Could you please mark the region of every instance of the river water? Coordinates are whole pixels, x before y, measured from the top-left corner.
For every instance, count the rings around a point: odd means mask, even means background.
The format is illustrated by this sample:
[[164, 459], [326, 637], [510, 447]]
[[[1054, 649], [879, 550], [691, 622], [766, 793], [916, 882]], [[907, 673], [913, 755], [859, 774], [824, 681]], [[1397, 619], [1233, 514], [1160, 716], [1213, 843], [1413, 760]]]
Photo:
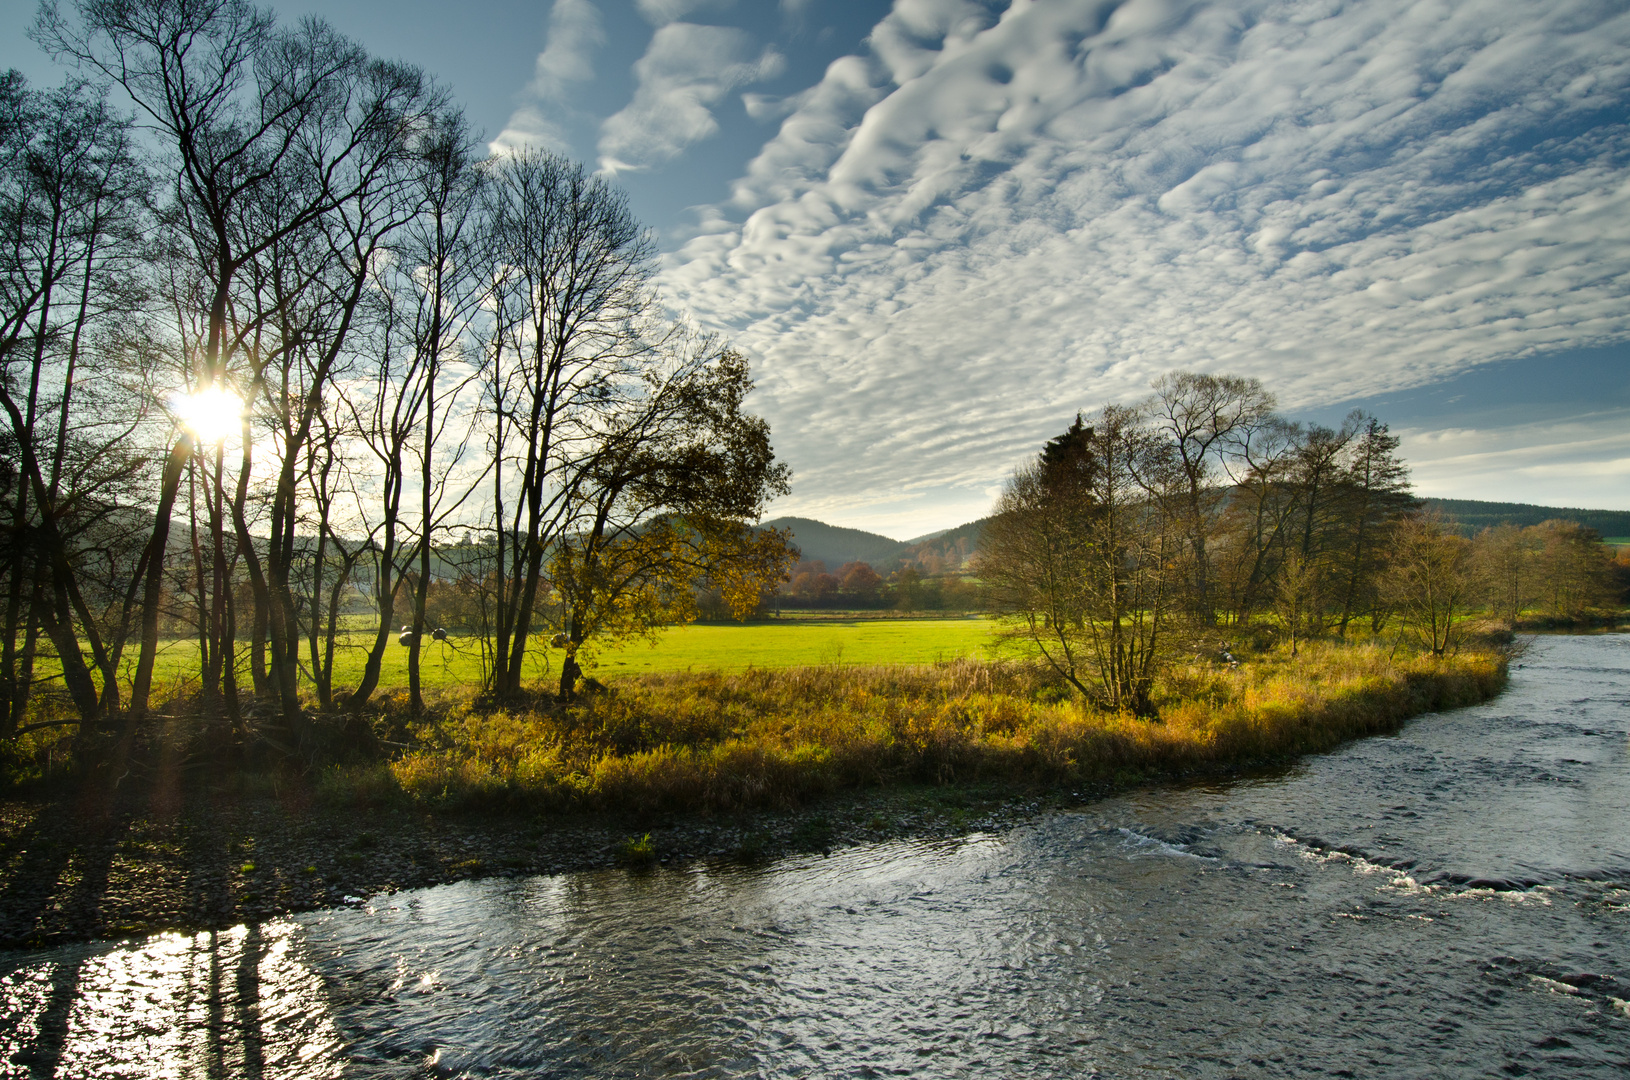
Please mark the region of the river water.
[[959, 841], [885, 843], [747, 868], [724, 865], [467, 882], [226, 932], [0, 955], [0, 1076], [481, 1077], [831, 1076], [1018, 1077], [1496, 1076], [1615, 1077], [1630, 1075], [1630, 636], [1542, 638], [1493, 704], [1414, 720], [1400, 735], [1359, 742], [1275, 776], [1204, 787], [1150, 789]]

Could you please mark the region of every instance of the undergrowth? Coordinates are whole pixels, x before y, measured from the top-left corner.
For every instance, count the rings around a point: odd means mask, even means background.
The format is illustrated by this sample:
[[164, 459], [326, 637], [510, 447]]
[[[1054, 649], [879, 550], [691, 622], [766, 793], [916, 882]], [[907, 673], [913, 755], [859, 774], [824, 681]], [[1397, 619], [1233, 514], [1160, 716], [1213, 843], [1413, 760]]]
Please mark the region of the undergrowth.
[[1172, 668], [1157, 689], [1158, 723], [1102, 710], [1066, 694], [1045, 669], [1029, 663], [962, 660], [924, 667], [822, 667], [767, 671], [655, 674], [623, 680], [571, 707], [479, 708], [473, 700], [444, 699], [432, 719], [404, 722], [407, 748], [392, 761], [328, 771], [321, 788], [328, 798], [458, 808], [682, 810], [791, 806], [832, 790], [914, 782], [1074, 783], [1172, 775], [1272, 761], [1328, 749], [1351, 738], [1392, 730], [1411, 715], [1486, 700], [1504, 687], [1505, 656], [1496, 649], [1466, 650], [1450, 660], [1394, 655], [1381, 645], [1328, 642], [1305, 646], [1298, 658], [1266, 657], [1232, 668], [1197, 662]]

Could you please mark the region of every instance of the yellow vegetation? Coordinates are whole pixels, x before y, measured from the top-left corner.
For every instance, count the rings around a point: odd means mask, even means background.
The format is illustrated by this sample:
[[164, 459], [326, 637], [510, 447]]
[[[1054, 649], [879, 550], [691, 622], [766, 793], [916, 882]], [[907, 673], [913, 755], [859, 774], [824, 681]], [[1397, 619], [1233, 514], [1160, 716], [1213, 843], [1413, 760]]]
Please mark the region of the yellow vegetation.
[[1305, 646], [1298, 658], [1271, 657], [1228, 669], [1199, 662], [1171, 670], [1157, 689], [1158, 722], [1100, 710], [1069, 696], [1036, 665], [962, 660], [935, 666], [808, 668], [737, 673], [676, 673], [632, 678], [567, 710], [484, 711], [464, 702], [411, 729], [415, 747], [387, 765], [329, 777], [332, 793], [440, 804], [635, 810], [786, 806], [827, 791], [908, 782], [1111, 783], [1235, 767], [1328, 749], [1347, 739], [1394, 729], [1410, 715], [1487, 700], [1505, 684], [1506, 662], [1497, 651], [1464, 651], [1454, 658], [1391, 657], [1383, 646], [1329, 642]]

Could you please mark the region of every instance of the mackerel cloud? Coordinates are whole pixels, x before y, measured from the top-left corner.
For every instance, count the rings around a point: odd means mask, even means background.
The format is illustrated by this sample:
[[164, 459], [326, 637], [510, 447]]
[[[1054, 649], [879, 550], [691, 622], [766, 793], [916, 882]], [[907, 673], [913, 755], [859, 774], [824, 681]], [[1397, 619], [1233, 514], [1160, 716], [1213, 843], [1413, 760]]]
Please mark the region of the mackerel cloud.
[[819, 83], [780, 104], [781, 128], [668, 262], [667, 292], [705, 324], [728, 332], [758, 363], [761, 409], [797, 472], [794, 510], [840, 518], [908, 510], [913, 499], [977, 506], [1018, 459], [1080, 408], [1140, 395], [1151, 376], [1175, 367], [1261, 376], [1293, 408], [1417, 385], [1495, 358], [1623, 340], [1630, 335], [1630, 94], [1630, 16], [1619, 3], [1410, 2], [1016, 2], [1001, 13], [961, 0], [899, 0], [859, 53], [833, 62]]

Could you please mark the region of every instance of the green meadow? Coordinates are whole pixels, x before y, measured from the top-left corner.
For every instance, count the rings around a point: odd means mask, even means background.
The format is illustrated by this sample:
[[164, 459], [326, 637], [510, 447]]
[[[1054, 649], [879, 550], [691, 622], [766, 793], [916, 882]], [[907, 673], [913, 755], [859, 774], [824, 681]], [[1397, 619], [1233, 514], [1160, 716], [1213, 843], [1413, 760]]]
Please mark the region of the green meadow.
[[[926, 664], [962, 658], [992, 658], [994, 624], [983, 618], [789, 619], [741, 624], [700, 624], [659, 630], [654, 643], [639, 638], [615, 647], [597, 647], [584, 666], [589, 675], [604, 680], [627, 676], [693, 671], [741, 672], [750, 669], [781, 669], [812, 666], [884, 666]], [[423, 685], [429, 690], [479, 685], [483, 674], [480, 642], [474, 637], [454, 636], [444, 642], [426, 641], [421, 661]], [[185, 695], [198, 670], [197, 644], [187, 640], [172, 640], [162, 645], [155, 681], [173, 695]], [[336, 655], [336, 688], [356, 684], [373, 634], [356, 629], [342, 635]], [[408, 650], [393, 640], [384, 657], [380, 686], [385, 691], [406, 687]], [[533, 678], [546, 681], [558, 674], [560, 653], [535, 639], [527, 654]], [[240, 641], [240, 680], [247, 680], [247, 646]], [[127, 681], [133, 671], [135, 652], [131, 648], [124, 666]]]

